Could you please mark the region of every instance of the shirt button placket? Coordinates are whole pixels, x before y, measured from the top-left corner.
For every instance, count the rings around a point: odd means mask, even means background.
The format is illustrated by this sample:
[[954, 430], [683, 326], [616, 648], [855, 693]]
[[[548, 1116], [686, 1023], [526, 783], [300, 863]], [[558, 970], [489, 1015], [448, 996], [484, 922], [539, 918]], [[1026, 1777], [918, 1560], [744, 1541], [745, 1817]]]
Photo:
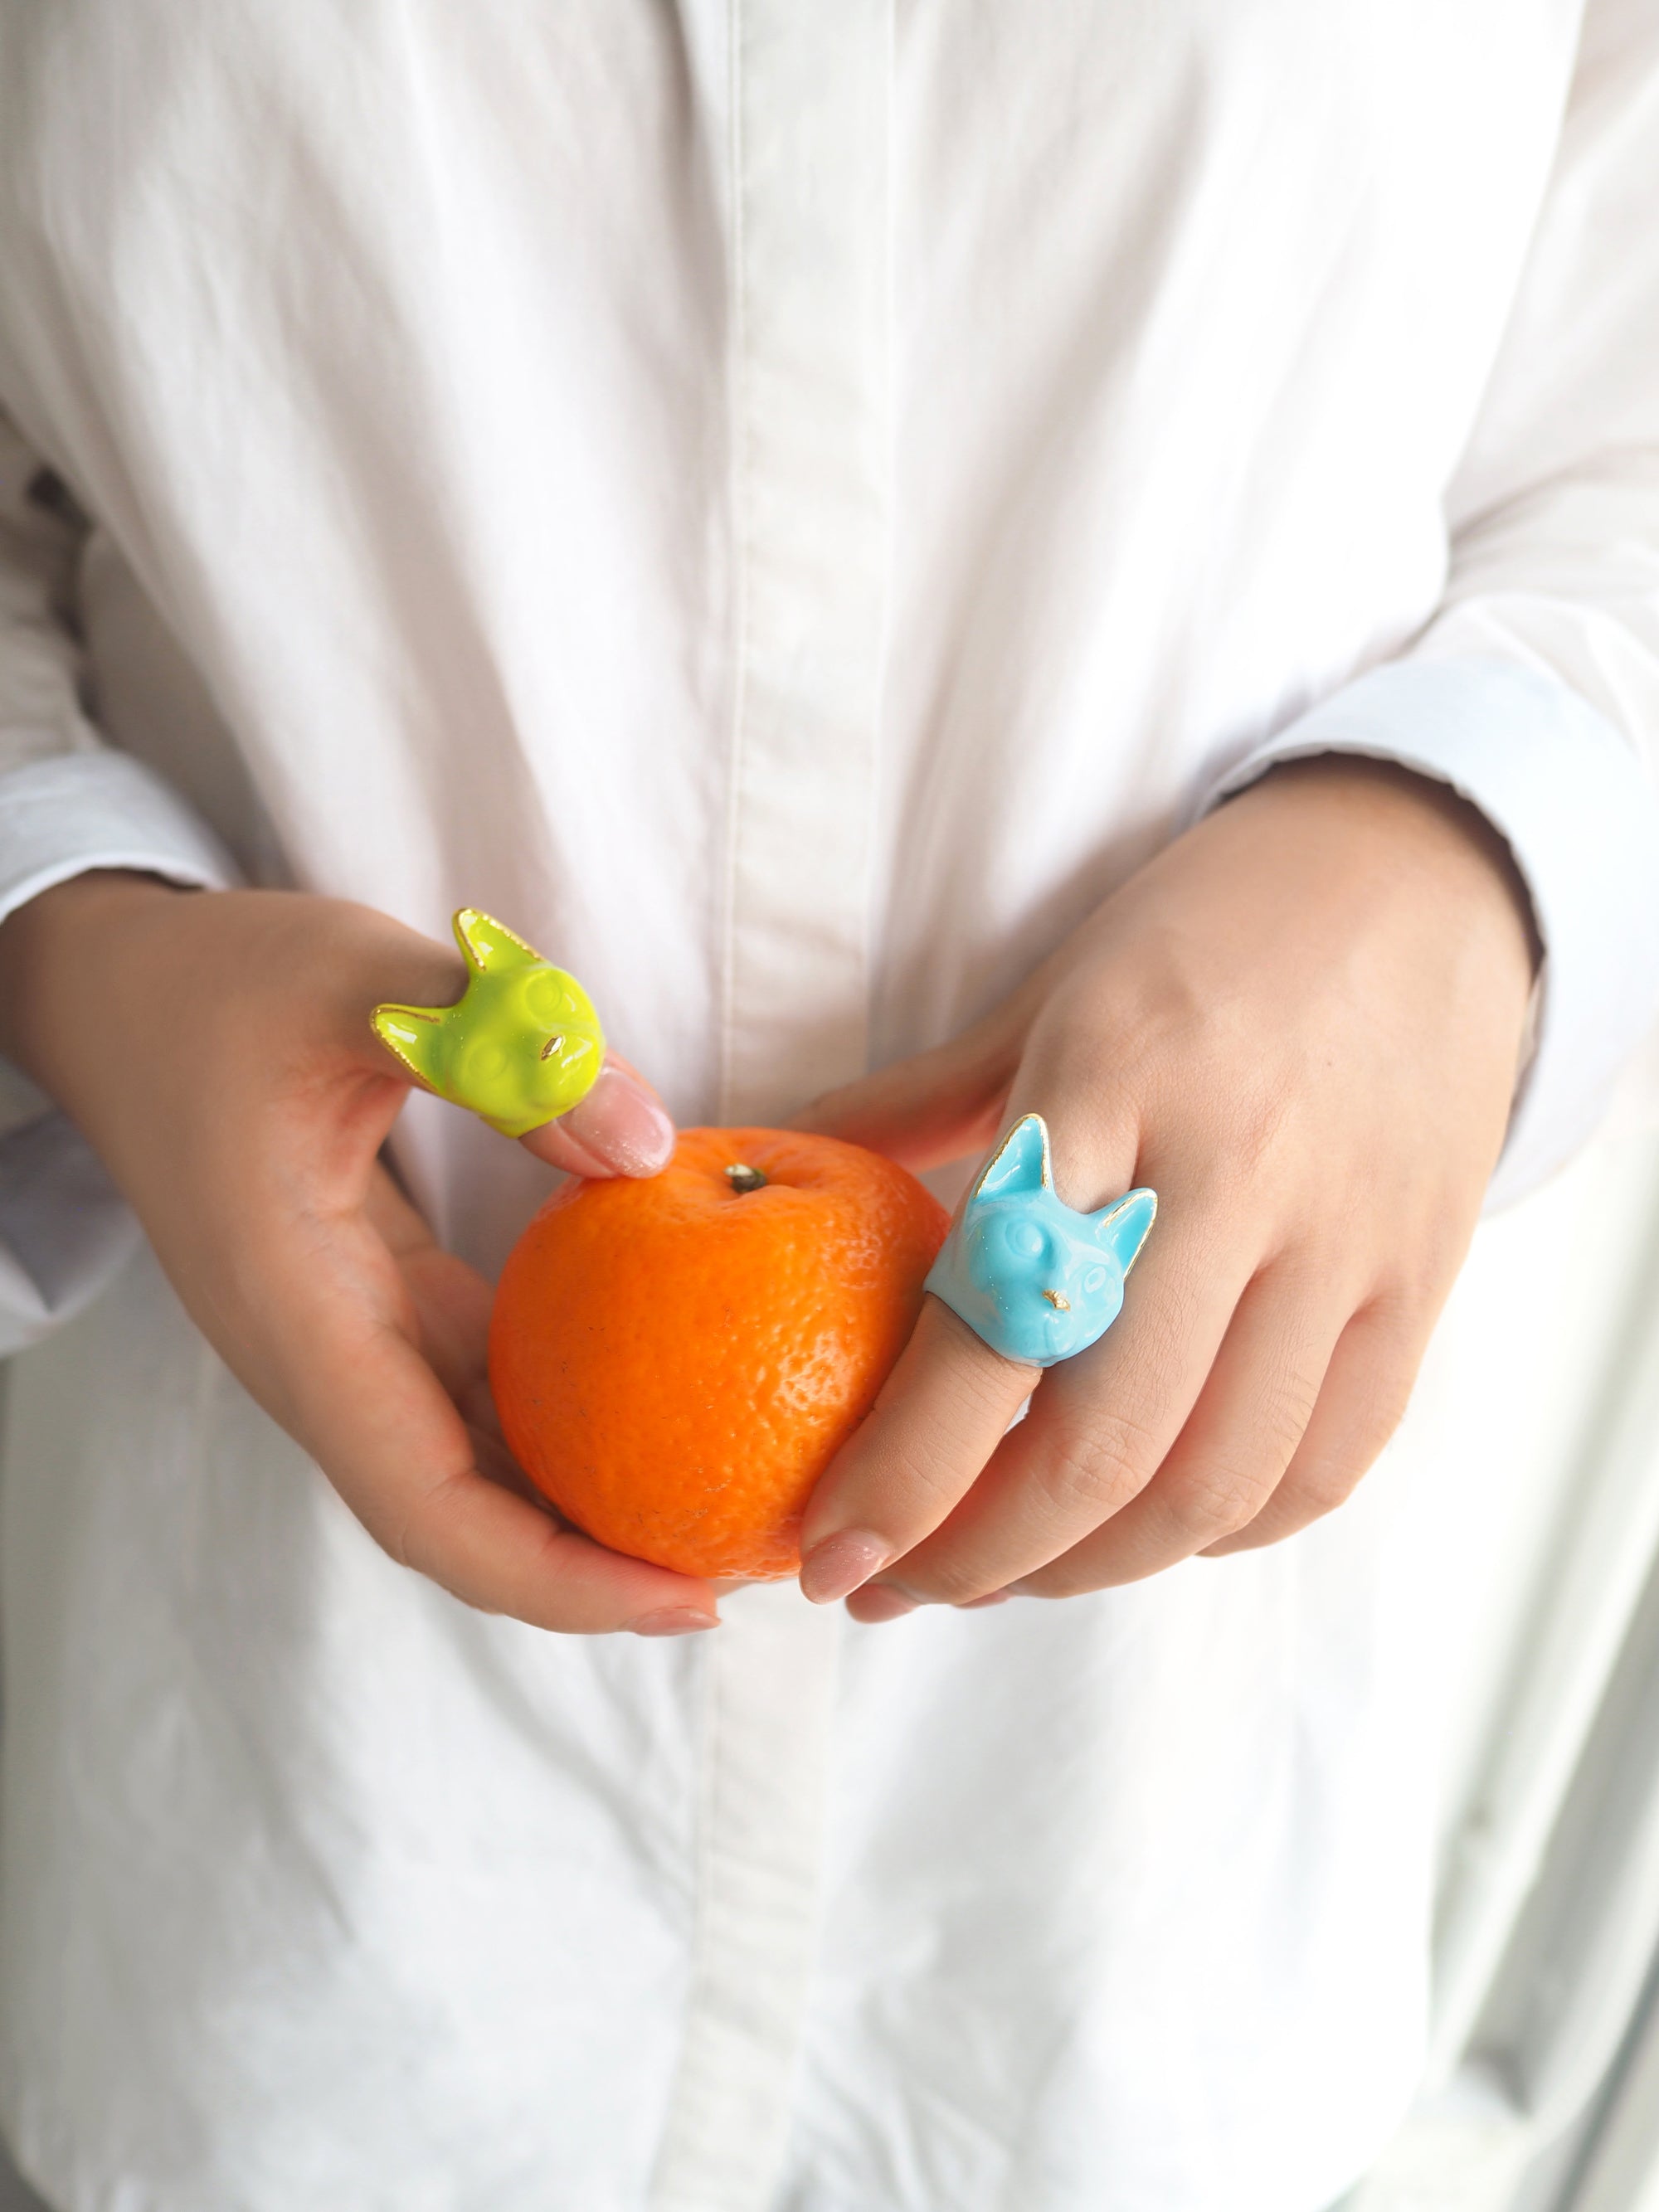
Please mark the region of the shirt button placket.
[[[869, 869], [890, 548], [890, 136], [893, 0], [731, 0], [732, 233], [732, 498], [738, 584], [727, 870], [722, 1115], [726, 1122], [769, 1121], [865, 1069], [869, 988]], [[787, 2136], [790, 2087], [813, 1948], [839, 1615], [808, 1607], [793, 1585], [741, 1590], [725, 1602], [725, 1626], [709, 1639], [696, 1943], [684, 2050], [651, 2194], [654, 2212], [760, 2212], [769, 2201]]]

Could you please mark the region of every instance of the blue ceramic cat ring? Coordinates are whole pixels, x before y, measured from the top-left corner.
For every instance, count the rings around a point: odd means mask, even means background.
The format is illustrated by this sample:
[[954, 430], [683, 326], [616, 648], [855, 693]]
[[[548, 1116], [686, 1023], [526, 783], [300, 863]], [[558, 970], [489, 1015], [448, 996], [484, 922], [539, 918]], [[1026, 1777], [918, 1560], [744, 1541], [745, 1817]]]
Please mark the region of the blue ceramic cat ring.
[[1054, 1188], [1048, 1127], [1040, 1114], [1028, 1114], [1010, 1131], [981, 1175], [923, 1286], [947, 1305], [994, 1351], [1013, 1362], [1048, 1368], [1081, 1352], [1103, 1335], [1121, 1310], [1125, 1281], [1154, 1222], [1158, 1200], [1153, 1190], [1140, 1188], [1093, 1214], [1074, 1211], [1060, 1200]]

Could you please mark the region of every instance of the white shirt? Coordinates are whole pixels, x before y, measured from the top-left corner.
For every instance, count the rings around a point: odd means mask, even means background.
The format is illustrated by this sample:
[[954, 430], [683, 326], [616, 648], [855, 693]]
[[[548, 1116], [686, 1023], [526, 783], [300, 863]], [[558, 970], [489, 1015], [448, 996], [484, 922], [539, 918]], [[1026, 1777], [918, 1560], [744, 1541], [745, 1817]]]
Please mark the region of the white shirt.
[[[1578, 1144], [1659, 1002], [1659, 20], [1645, 0], [681, 0], [376, 6], [0, 0], [0, 402], [11, 418], [0, 586], [0, 912], [83, 867], [119, 862], [208, 884], [244, 873], [364, 900], [433, 933], [477, 900], [572, 967], [683, 1121], [779, 1116], [823, 1086], [944, 1038], [992, 1004], [1183, 819], [1275, 757], [1334, 745], [1396, 757], [1458, 784], [1510, 837], [1547, 945], [1540, 1027], [1497, 1191], [1523, 1190]], [[1420, 2051], [1432, 1820], [1413, 1576], [1388, 1474], [1292, 1543], [1087, 1600], [855, 1629], [781, 1589], [745, 1590], [696, 1648], [554, 1638], [467, 1610], [387, 1561], [196, 1336], [67, 1126], [20, 1085], [0, 1158], [1, 1297], [18, 1362], [7, 1471], [0, 2101], [27, 2167], [72, 2212], [1317, 2212], [1361, 2171], [1407, 2100]], [[422, 1098], [400, 1124], [400, 1161], [445, 1240], [491, 1267], [545, 1188], [545, 1170], [469, 1119]]]

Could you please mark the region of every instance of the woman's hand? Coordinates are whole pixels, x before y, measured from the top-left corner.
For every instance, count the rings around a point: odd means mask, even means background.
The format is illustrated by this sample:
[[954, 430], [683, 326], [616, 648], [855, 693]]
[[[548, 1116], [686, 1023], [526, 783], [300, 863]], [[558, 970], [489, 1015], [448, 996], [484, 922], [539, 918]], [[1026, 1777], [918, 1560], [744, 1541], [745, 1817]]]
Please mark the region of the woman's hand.
[[[1534, 963], [1529, 911], [1506, 849], [1479, 816], [1441, 787], [1384, 765], [1333, 756], [1278, 769], [1185, 834], [1115, 893], [1006, 1005], [950, 1044], [819, 1100], [802, 1124], [868, 1145], [919, 1168], [984, 1150], [1004, 1124], [1034, 1109], [1048, 1119], [1059, 1195], [1091, 1210], [1140, 1182], [1158, 1190], [1159, 1212], [1115, 1325], [1093, 1348], [1043, 1373], [1000, 1358], [933, 1297], [874, 1410], [819, 1483], [805, 1522], [803, 1589], [821, 1602], [847, 1594], [857, 1619], [886, 1620], [921, 1602], [978, 1603], [1009, 1590], [1058, 1597], [1147, 1576], [1184, 1558], [1277, 1541], [1340, 1504], [1374, 1459], [1402, 1414], [1428, 1335], [1467, 1248], [1505, 1130]], [[1035, 1384], [1029, 1417], [1007, 1427]]]
[[[461, 996], [466, 973], [459, 957], [365, 908], [293, 893], [181, 893], [140, 875], [84, 875], [34, 899], [0, 927], [0, 1046], [74, 1116], [133, 1206], [185, 1308], [248, 1391], [313, 1456], [384, 1548], [474, 1605], [552, 1630], [670, 1633], [715, 1623], [709, 1585], [605, 1550], [563, 1525], [530, 1495], [500, 1441], [485, 1375], [489, 1286], [459, 1260], [441, 1251], [378, 1160], [380, 1149], [410, 1085], [368, 1020], [377, 1002], [449, 1003]], [[672, 1125], [651, 1091], [614, 1061], [571, 1115], [521, 1140], [552, 1164], [583, 1174], [653, 1173], [672, 1150]]]

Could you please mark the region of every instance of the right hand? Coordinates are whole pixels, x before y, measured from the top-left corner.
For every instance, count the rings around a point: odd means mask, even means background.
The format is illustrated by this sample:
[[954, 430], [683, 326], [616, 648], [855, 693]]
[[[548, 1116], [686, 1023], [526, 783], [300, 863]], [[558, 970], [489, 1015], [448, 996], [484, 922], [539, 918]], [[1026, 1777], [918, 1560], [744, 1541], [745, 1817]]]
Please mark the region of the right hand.
[[[554, 1631], [672, 1634], [717, 1625], [711, 1585], [606, 1550], [563, 1524], [530, 1491], [501, 1443], [486, 1379], [489, 1284], [439, 1247], [378, 1156], [410, 1085], [368, 1025], [377, 1002], [453, 1003], [466, 981], [461, 957], [374, 911], [347, 902], [284, 891], [185, 892], [140, 875], [98, 871], [40, 894], [0, 926], [0, 1048], [75, 1119], [134, 1208], [185, 1307], [242, 1385], [309, 1454], [384, 1549], [472, 1605]], [[576, 1109], [520, 1141], [550, 1164], [579, 1174], [655, 1173], [672, 1149], [672, 1123], [637, 1075], [613, 1060]]]

